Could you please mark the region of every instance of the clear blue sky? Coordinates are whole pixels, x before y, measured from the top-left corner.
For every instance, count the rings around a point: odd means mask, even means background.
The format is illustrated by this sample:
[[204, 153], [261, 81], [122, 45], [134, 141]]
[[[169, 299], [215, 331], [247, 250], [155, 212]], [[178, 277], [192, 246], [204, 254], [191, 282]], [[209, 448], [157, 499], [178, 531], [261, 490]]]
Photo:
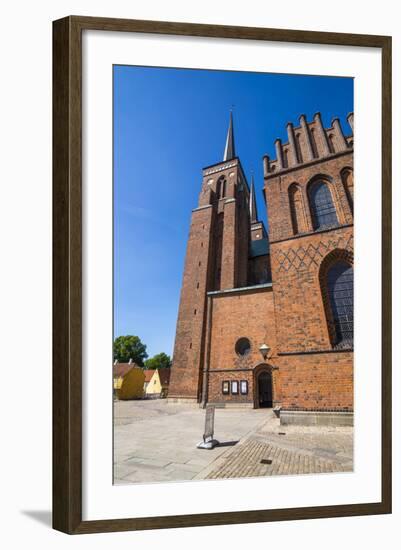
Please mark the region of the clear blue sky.
[[172, 355], [186, 245], [192, 209], [196, 207], [201, 183], [201, 168], [222, 161], [230, 108], [233, 104], [236, 150], [249, 181], [252, 169], [255, 177], [259, 216], [266, 222], [266, 211], [262, 195], [262, 155], [266, 153], [275, 159], [274, 140], [279, 137], [286, 141], [286, 122], [291, 121], [297, 126], [300, 113], [304, 113], [309, 121], [316, 111], [321, 111], [324, 125], [329, 126], [333, 116], [339, 116], [345, 133], [351, 133], [345, 118], [353, 108], [353, 80], [349, 78], [318, 77], [238, 72], [115, 66], [114, 71], [114, 335], [135, 334], [147, 345], [150, 356], [163, 351]]

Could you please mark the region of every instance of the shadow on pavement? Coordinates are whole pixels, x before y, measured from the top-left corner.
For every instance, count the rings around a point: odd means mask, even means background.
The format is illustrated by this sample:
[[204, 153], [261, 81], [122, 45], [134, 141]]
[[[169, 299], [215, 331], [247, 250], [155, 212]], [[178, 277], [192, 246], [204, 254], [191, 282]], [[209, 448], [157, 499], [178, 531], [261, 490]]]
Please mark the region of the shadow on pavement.
[[236, 445], [239, 441], [240, 440], [238, 440], [234, 441], [220, 442], [218, 446], [221, 447], [232, 446]]

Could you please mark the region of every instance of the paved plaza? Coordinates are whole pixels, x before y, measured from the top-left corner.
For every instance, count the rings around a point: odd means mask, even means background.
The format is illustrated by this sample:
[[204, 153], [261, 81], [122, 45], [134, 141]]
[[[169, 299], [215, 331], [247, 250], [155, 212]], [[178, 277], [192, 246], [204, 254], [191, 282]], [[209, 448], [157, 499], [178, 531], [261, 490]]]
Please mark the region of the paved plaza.
[[205, 411], [197, 406], [170, 403], [159, 400], [114, 401], [114, 483], [120, 484], [159, 482], [198, 479], [229, 478], [353, 471], [353, 427], [281, 426], [271, 409], [215, 409], [215, 437], [221, 444], [212, 450], [197, 449], [196, 445], [201, 441], [204, 427]]

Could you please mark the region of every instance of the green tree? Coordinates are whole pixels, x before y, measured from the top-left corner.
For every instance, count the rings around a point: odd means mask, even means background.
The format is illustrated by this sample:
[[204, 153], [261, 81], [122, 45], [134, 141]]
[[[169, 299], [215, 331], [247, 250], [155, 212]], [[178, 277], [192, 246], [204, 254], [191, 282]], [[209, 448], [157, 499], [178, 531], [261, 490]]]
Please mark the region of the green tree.
[[145, 361], [145, 368], [148, 369], [171, 368], [172, 362], [170, 356], [163, 352], [162, 352], [150, 358]]
[[118, 362], [127, 363], [131, 359], [139, 366], [143, 367], [144, 361], [148, 356], [146, 349], [146, 345], [142, 343], [142, 342], [138, 336], [129, 335], [125, 336], [119, 336], [114, 340], [113, 351], [114, 360], [118, 360]]

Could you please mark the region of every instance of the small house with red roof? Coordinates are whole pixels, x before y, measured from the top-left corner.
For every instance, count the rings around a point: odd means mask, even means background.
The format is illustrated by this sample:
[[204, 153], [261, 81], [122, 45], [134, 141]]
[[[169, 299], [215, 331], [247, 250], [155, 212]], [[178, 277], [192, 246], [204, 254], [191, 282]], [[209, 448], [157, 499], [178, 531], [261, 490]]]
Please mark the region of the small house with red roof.
[[170, 368], [160, 368], [162, 369], [145, 370], [145, 380], [149, 379], [147, 382], [145, 381], [145, 391], [146, 397], [155, 398], [160, 397], [162, 398], [167, 396], [170, 377]]

